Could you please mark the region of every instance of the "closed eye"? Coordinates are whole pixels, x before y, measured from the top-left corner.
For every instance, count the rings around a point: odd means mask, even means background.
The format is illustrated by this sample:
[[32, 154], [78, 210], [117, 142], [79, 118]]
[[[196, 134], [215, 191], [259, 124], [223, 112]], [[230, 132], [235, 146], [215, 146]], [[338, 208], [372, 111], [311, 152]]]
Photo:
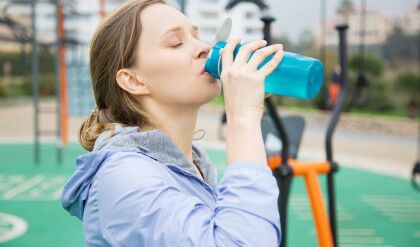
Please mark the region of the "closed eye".
[[178, 44], [170, 47], [175, 48], [180, 47], [183, 43], [180, 43]]

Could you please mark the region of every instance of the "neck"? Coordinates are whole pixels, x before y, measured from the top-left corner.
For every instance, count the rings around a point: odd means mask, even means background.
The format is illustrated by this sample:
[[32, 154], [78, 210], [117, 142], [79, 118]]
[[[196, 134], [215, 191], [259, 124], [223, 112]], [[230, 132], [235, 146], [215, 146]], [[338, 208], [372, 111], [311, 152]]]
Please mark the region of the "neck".
[[148, 108], [148, 111], [156, 127], [160, 129], [166, 133], [191, 164], [193, 164], [192, 149], [192, 142], [194, 133], [196, 126], [197, 117], [199, 108], [177, 109], [170, 108], [166, 106], [164, 107], [160, 107], [155, 105], [152, 109]]

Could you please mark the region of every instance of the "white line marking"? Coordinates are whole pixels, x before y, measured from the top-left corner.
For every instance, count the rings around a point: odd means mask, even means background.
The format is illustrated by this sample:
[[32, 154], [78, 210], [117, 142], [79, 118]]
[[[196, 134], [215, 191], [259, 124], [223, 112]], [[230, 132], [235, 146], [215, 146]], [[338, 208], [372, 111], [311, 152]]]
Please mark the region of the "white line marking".
[[62, 193], [63, 187], [61, 187], [61, 188], [57, 190], [52, 193], [52, 199], [58, 199], [60, 198]]
[[391, 207], [391, 208], [386, 207], [384, 208], [377, 208], [380, 210], [384, 212], [391, 213], [417, 213], [417, 215], [420, 215], [420, 209], [412, 208], [395, 208]]
[[344, 236], [346, 237], [342, 237], [338, 238], [340, 244], [383, 244], [384, 242], [383, 238], [381, 237], [363, 237], [359, 236], [351, 237]]
[[3, 194], [3, 198], [7, 200], [8, 199], [10, 199], [23, 192], [33, 187], [44, 180], [44, 177], [41, 175], [37, 175], [24, 183], [8, 191]]
[[[367, 247], [367, 245], [365, 244], [340, 244], [340, 247]], [[373, 244], [368, 245], [373, 247], [377, 246], [378, 247], [395, 247], [392, 245], [388, 245], [378, 244], [380, 245]]]
[[7, 227], [1, 227], [0, 225], [0, 243], [3, 243], [15, 238], [23, 234], [27, 231], [27, 224], [25, 220], [16, 216], [0, 212], [0, 222], [1, 222], [5, 225], [7, 225]]
[[346, 228], [342, 229], [339, 229], [338, 232], [339, 236], [373, 236], [375, 233], [374, 229], [370, 228]]

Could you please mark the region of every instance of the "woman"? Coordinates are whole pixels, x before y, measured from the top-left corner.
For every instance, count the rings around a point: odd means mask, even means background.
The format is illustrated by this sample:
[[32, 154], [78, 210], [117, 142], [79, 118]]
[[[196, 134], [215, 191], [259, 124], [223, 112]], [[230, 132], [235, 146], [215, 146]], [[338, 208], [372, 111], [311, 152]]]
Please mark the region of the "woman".
[[[78, 137], [82, 146], [90, 152], [77, 158], [77, 169], [64, 188], [62, 196], [63, 207], [83, 221], [84, 238], [87, 246], [277, 246], [281, 237], [277, 207], [278, 190], [275, 180], [267, 166], [265, 152], [260, 129], [260, 121], [263, 111], [264, 89], [263, 80], [277, 65], [282, 57], [282, 45], [266, 46], [266, 41], [256, 41], [243, 47], [233, 63], [233, 49], [241, 40], [237, 38], [229, 40], [222, 54], [223, 73], [221, 82], [202, 72], [211, 47], [199, 40], [197, 30], [184, 15], [161, 0], [130, 1], [117, 10], [102, 23], [92, 40], [90, 54], [90, 69], [97, 107], [81, 126]], [[216, 185], [215, 169], [205, 154], [192, 143], [199, 108], [220, 93], [223, 84], [228, 127], [227, 142], [227, 167], [220, 185]], [[272, 53], [277, 53], [272, 61], [258, 71], [256, 66]], [[250, 52], [262, 47], [248, 62]]]

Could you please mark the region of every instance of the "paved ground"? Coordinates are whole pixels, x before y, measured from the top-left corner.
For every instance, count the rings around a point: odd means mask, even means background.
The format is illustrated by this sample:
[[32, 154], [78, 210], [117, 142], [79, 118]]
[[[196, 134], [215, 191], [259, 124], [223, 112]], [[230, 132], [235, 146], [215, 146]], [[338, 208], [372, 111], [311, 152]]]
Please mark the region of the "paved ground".
[[[334, 138], [334, 151], [336, 159], [341, 165], [360, 168], [376, 172], [405, 178], [409, 177], [413, 165], [416, 159], [417, 141], [417, 134], [418, 122], [411, 120], [343, 115], [341, 119]], [[33, 107], [30, 101], [25, 102], [27, 103], [0, 105], [0, 143], [30, 142], [33, 140]], [[285, 108], [279, 108], [279, 112], [284, 116], [297, 114], [304, 116], [307, 123], [300, 151], [300, 157], [307, 159], [325, 159], [325, 135], [326, 127], [330, 117], [329, 113], [315, 112], [303, 112], [295, 111]], [[201, 128], [206, 131], [206, 135], [201, 141], [209, 147], [224, 147], [225, 144], [217, 139], [217, 126], [223, 109], [219, 106], [213, 105], [205, 105], [199, 115], [197, 130]], [[55, 128], [56, 120], [54, 114], [45, 113], [41, 119], [41, 129], [51, 130]], [[79, 118], [70, 119], [70, 138], [71, 142], [77, 142], [77, 131], [83, 119]], [[43, 101], [42, 105], [49, 108], [53, 106], [52, 101]], [[46, 137], [42, 140], [49, 141], [54, 140]]]
[[[344, 115], [334, 137], [334, 148], [336, 159], [343, 167], [336, 175], [336, 187], [339, 242], [341, 247], [360, 247], [364, 246], [391, 247], [420, 246], [419, 193], [414, 191], [407, 179], [416, 157], [416, 148], [417, 122], [413, 121], [384, 118], [372, 118]], [[33, 165], [33, 147], [31, 143], [33, 136], [33, 109], [30, 102], [18, 104], [0, 105], [0, 202], [0, 246], [83, 246], [81, 223], [62, 209], [58, 200], [64, 183], [73, 171], [75, 157], [84, 152], [77, 143], [77, 130], [83, 119], [70, 119], [70, 135], [71, 143], [64, 151], [64, 165], [58, 166], [55, 161], [55, 147], [50, 144], [43, 144], [41, 148], [42, 163], [38, 166]], [[316, 246], [316, 235], [305, 186], [301, 177], [293, 181], [288, 213], [288, 246]], [[299, 156], [305, 159], [324, 159], [324, 137], [329, 115], [317, 112], [300, 112], [280, 107], [279, 112], [284, 116], [298, 114], [304, 116], [307, 124]], [[206, 105], [200, 113], [197, 129], [204, 129], [207, 135], [199, 141], [204, 144], [211, 159], [218, 169], [220, 180], [225, 166], [225, 143], [217, 140], [217, 126], [223, 109], [219, 106]], [[46, 113], [41, 120], [42, 130], [52, 130], [55, 126], [55, 115]], [[324, 191], [325, 179], [321, 176], [320, 181]], [[42, 102], [47, 107], [52, 107], [51, 102]], [[46, 143], [55, 139], [43, 138]], [[202, 134], [198, 133], [197, 138]]]
[[[41, 148], [42, 154], [42, 163], [35, 167], [31, 156], [33, 149], [31, 144], [0, 144], [0, 203], [0, 246], [8, 247], [27, 246], [67, 246], [72, 247], [83, 246], [82, 226], [80, 221], [63, 210], [60, 204], [59, 198], [64, 183], [74, 170], [74, 161], [76, 157], [84, 152], [78, 144], [70, 144], [64, 151], [64, 163], [59, 167], [55, 161], [55, 149], [53, 145], [43, 144]], [[403, 247], [420, 246], [420, 202], [419, 193], [413, 190], [407, 180], [390, 176], [381, 175], [353, 168], [343, 167], [335, 176], [336, 196], [337, 200], [338, 240], [340, 247]], [[295, 178], [292, 185], [288, 209], [287, 240], [287, 246], [291, 247], [304, 246], [318, 246], [310, 205], [302, 178]], [[219, 181], [222, 176], [225, 166], [226, 156], [223, 149], [207, 148], [206, 151], [217, 168]], [[325, 191], [325, 179], [321, 175], [320, 180], [322, 190]]]

